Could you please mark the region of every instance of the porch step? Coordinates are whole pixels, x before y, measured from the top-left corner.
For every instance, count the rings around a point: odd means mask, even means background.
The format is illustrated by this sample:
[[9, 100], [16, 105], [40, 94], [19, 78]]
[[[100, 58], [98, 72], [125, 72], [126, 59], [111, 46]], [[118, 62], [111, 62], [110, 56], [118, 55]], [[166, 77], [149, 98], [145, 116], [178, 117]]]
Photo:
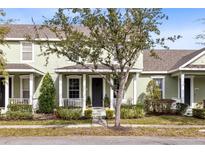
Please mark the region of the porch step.
[[192, 116], [192, 108], [188, 108], [185, 113], [184, 115], [187, 116]]
[[105, 109], [101, 107], [97, 108], [99, 107], [95, 107], [91, 109], [93, 109], [93, 111], [92, 116], [95, 117], [101, 117], [105, 116]]

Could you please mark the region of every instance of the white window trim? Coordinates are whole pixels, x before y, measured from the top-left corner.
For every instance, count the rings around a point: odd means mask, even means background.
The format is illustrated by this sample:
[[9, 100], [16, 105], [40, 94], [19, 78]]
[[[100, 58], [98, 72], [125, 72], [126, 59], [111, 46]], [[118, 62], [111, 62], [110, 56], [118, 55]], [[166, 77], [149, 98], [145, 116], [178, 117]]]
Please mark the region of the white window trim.
[[71, 98], [73, 99], [77, 99], [82, 98], [81, 89], [81, 80], [82, 76], [78, 75], [70, 75], [68, 76], [67, 77], [67, 98], [69, 98], [69, 79], [79, 79], [79, 98]]
[[165, 76], [151, 76], [152, 79], [162, 79], [162, 99], [165, 99]]
[[[21, 84], [23, 84], [22, 80], [24, 79], [28, 79], [29, 81], [29, 75], [24, 75], [20, 76], [20, 98], [23, 98], [23, 85]], [[30, 86], [30, 85], [29, 84], [29, 86]], [[29, 90], [30, 92], [30, 89]]]
[[[23, 64], [24, 63], [34, 62], [34, 43], [33, 43], [26, 41], [21, 41], [20, 44], [20, 60]], [[31, 43], [32, 45], [32, 60], [23, 60], [23, 48], [22, 43]]]

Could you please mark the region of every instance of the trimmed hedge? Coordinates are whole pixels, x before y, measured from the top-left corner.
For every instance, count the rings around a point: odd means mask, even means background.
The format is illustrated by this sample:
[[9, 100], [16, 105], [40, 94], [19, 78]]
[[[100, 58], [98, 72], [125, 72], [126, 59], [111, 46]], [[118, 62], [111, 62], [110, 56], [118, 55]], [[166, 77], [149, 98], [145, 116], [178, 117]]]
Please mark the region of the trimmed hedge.
[[82, 114], [82, 109], [80, 108], [58, 108], [56, 112], [58, 118], [66, 120], [77, 120], [81, 118]]
[[106, 119], [113, 119], [114, 115], [114, 110], [108, 109], [106, 109]]
[[7, 111], [6, 114], [6, 119], [11, 120], [28, 120], [33, 118], [32, 112], [28, 112], [16, 111]]
[[193, 116], [198, 118], [205, 119], [205, 109], [192, 109], [193, 113]]
[[84, 112], [84, 117], [87, 119], [91, 119], [92, 117], [92, 109], [86, 109]]
[[9, 111], [14, 111], [27, 112], [32, 112], [32, 105], [26, 104], [9, 104], [8, 107]]
[[171, 107], [172, 107], [172, 103], [174, 103], [174, 100], [170, 99], [163, 99], [159, 100], [153, 100], [155, 101], [147, 100], [145, 102], [145, 109], [147, 113], [153, 114], [157, 114], [161, 115], [162, 114], [175, 114], [175, 110], [174, 112]]
[[143, 104], [138, 104], [136, 105], [123, 105], [121, 108], [121, 118], [124, 119], [130, 119], [137, 118], [141, 118], [145, 116], [145, 113]]

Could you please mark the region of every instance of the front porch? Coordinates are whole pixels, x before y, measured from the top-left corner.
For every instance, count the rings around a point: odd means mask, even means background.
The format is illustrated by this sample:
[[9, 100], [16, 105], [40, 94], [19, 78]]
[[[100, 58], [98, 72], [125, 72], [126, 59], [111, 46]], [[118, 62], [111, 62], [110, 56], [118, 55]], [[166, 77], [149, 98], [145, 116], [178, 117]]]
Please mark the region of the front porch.
[[[62, 69], [57, 71], [59, 80], [59, 106], [65, 106], [82, 107], [83, 111], [88, 107], [86, 101], [86, 100], [90, 99], [92, 108], [103, 108], [105, 107], [104, 100], [106, 96], [108, 98], [110, 103], [109, 106], [110, 109], [114, 109], [116, 100], [113, 90], [105, 80], [103, 77], [105, 77], [109, 79], [111, 83], [116, 84], [111, 77], [111, 73], [109, 71], [105, 71], [104, 69], [103, 76], [99, 75], [88, 70], [82, 70], [78, 69], [78, 72], [76, 69], [72, 69], [62, 70]], [[123, 103], [124, 102], [125, 103], [130, 102], [128, 103], [135, 104], [137, 101], [137, 88], [138, 72], [131, 72], [130, 75], [127, 88], [126, 87], [126, 92]]]
[[9, 108], [7, 108], [10, 103], [13, 104], [29, 104], [33, 106], [33, 108], [36, 108], [38, 103], [37, 98], [35, 98], [35, 92], [38, 84], [38, 80], [40, 76], [41, 78], [43, 74], [32, 67], [26, 64], [15, 64], [17, 65], [11, 64], [7, 64], [7, 70], [9, 74], [9, 75], [6, 79], [2, 76], [0, 76], [0, 106], [1, 112], [5, 113], [8, 109]]

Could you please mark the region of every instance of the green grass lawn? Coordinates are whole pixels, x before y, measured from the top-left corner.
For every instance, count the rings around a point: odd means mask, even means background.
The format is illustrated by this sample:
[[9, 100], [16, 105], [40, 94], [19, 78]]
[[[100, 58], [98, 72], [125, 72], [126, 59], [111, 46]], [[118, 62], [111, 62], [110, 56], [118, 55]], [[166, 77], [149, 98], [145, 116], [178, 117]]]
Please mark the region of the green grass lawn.
[[[135, 119], [121, 119], [121, 123], [124, 124], [144, 124], [163, 125], [205, 125], [205, 120], [203, 119], [199, 119], [192, 117], [179, 116], [175, 116], [169, 115], [171, 116], [166, 115], [162, 116], [148, 116], [143, 118]], [[91, 120], [25, 120], [9, 121], [1, 120], [0, 123], [0, 125], [55, 125], [76, 124], [89, 124], [93, 121]], [[109, 120], [108, 123], [110, 124], [114, 123], [114, 120]]]
[[0, 129], [0, 137], [3, 136], [68, 136], [68, 135], [72, 136], [76, 135], [81, 136], [129, 136], [158, 136], [187, 137], [205, 137], [205, 133], [201, 133], [198, 128], [147, 128], [125, 128], [118, 130], [117, 130], [113, 128], [96, 127], [94, 128], [49, 128], [29, 129]]
[[[179, 116], [169, 115], [164, 115], [162, 116], [148, 116], [143, 118], [135, 119], [121, 119], [121, 123], [124, 124], [145, 124], [162, 125], [205, 125], [205, 119], [199, 119], [192, 117]], [[114, 120], [113, 120], [108, 123], [114, 123]]]
[[86, 120], [18, 120], [14, 121], [12, 120], [6, 121], [4, 120], [0, 120], [0, 125], [61, 125], [76, 124], [88, 124], [92, 122], [92, 120], [88, 120], [90, 119]]

